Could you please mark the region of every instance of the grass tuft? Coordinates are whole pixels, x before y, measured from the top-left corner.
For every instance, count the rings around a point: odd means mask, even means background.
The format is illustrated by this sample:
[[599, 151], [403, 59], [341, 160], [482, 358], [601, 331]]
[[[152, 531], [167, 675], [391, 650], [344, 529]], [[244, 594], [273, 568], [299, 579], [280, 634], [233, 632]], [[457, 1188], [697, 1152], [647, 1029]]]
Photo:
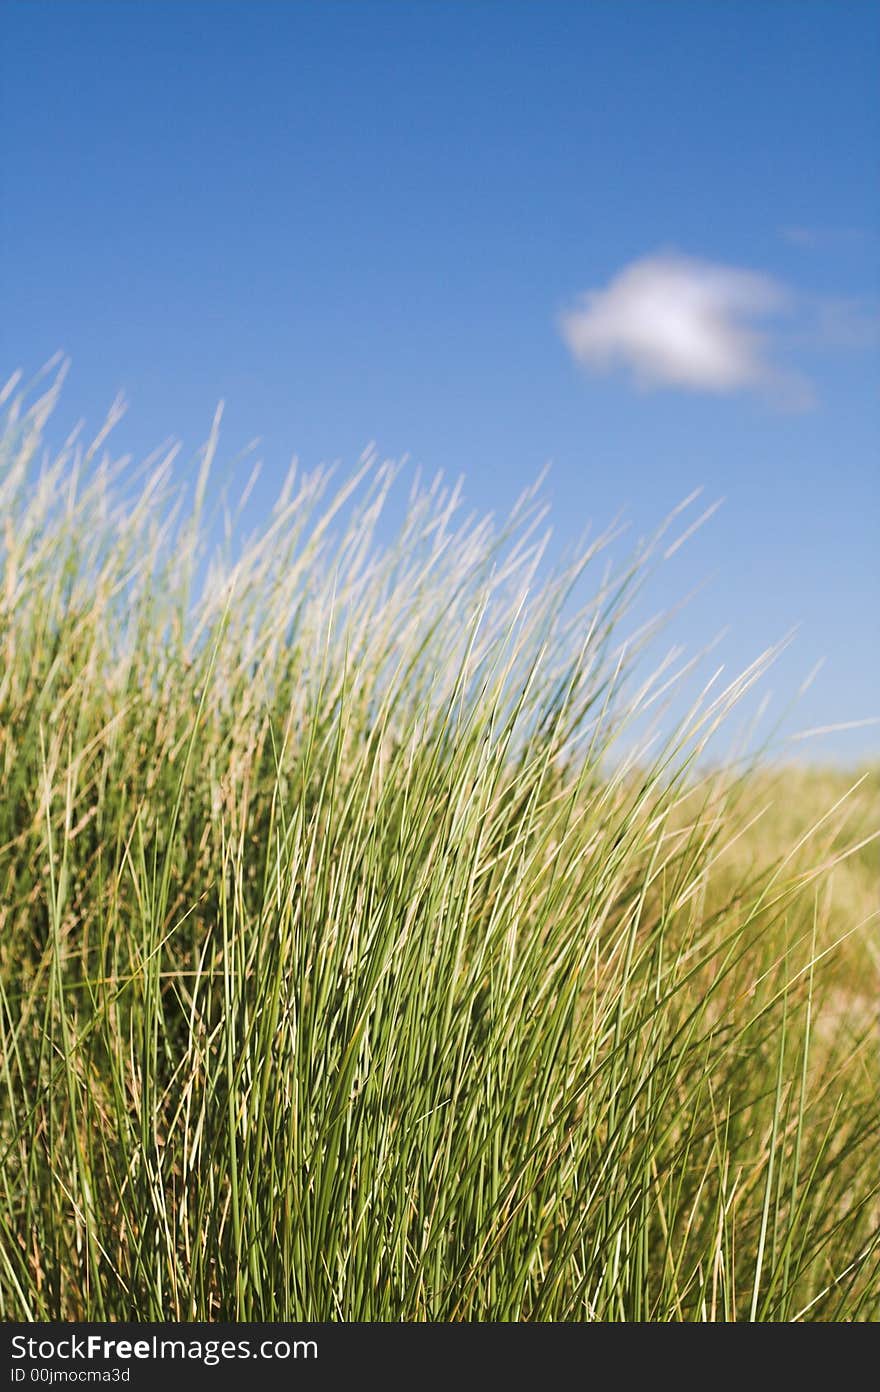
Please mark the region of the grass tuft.
[[35, 395], [11, 386], [0, 455], [0, 1311], [5, 1320], [871, 1320], [880, 1317], [876, 890], [879, 776], [706, 763], [706, 745], [773, 654], [722, 690], [711, 684], [671, 734], [634, 738], [680, 679], [665, 663], [646, 678], [639, 653], [652, 630], [626, 634], [633, 599], [670, 542], [665, 528], [622, 570], [606, 565], [607, 535], [549, 574], [540, 494], [530, 490], [504, 526], [461, 516], [459, 494], [438, 482], [416, 488], [394, 536], [384, 521], [396, 471], [370, 454], [333, 494], [327, 474], [291, 475], [264, 529], [236, 550], [237, 524], [206, 514], [217, 418], [189, 512], [172, 480], [173, 453], [151, 459], [137, 481], [96, 442], [47, 453], [43, 437], [60, 380]]

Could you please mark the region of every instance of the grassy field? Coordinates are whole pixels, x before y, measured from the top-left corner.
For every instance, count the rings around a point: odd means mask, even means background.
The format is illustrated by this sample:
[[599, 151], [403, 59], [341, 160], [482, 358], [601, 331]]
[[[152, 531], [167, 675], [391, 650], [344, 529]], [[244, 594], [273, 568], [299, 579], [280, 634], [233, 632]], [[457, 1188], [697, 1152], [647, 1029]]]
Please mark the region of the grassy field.
[[137, 483], [103, 459], [103, 442], [47, 456], [43, 434], [58, 388], [11, 404], [0, 465], [0, 1317], [33, 1319], [604, 1320], [866, 1320], [880, 1317], [878, 770], [855, 774], [707, 762], [705, 744], [767, 665], [708, 687], [683, 721], [639, 745], [648, 719], [678, 687], [674, 666], [645, 672], [627, 608], [682, 521], [676, 518], [624, 570], [606, 570], [602, 540], [548, 576], [538, 495], [526, 496], [507, 526], [460, 518], [454, 489], [417, 488], [393, 541], [375, 536], [392, 474], [371, 458], [333, 495], [324, 476], [290, 477], [268, 523], [236, 552], [237, 518], [207, 518], [213, 436], [191, 502], [180, 505], [170, 459], [154, 458]]

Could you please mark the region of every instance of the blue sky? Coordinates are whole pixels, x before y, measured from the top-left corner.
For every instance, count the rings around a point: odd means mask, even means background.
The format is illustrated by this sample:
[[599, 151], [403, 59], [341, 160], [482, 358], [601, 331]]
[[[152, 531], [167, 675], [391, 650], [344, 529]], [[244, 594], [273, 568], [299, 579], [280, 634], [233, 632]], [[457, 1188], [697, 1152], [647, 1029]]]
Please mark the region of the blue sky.
[[[880, 7], [867, 3], [586, 0], [474, 3], [231, 3], [5, 2], [1, 95], [4, 142], [0, 188], [4, 371], [34, 371], [59, 347], [73, 359], [58, 430], [82, 413], [97, 426], [119, 388], [131, 402], [116, 447], [142, 454], [173, 433], [193, 458], [222, 396], [227, 457], [259, 434], [264, 470], [255, 506], [265, 505], [295, 451], [306, 464], [357, 457], [366, 443], [465, 479], [469, 504], [502, 513], [549, 459], [548, 493], [559, 548], [625, 508], [634, 541], [697, 485], [725, 504], [659, 576], [651, 596], [659, 607], [706, 581], [674, 632], [693, 649], [728, 627], [720, 655], [733, 671], [798, 623], [801, 631], [770, 679], [777, 710], [819, 659], [826, 659], [790, 730], [880, 716], [880, 565], [876, 557], [880, 517], [880, 180]], [[880, 752], [880, 725], [802, 741], [791, 752], [851, 762]]]

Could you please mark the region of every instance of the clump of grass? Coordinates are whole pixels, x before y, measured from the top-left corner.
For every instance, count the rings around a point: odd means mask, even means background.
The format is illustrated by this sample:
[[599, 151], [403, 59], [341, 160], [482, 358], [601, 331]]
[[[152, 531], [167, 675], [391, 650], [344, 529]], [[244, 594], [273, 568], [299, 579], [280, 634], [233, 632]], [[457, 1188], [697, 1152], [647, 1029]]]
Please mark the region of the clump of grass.
[[602, 538], [547, 579], [539, 496], [526, 494], [506, 526], [459, 518], [459, 496], [439, 483], [416, 489], [394, 540], [376, 535], [394, 471], [372, 457], [331, 497], [326, 475], [290, 476], [268, 524], [235, 555], [207, 555], [211, 526], [203, 520], [215, 429], [188, 514], [171, 481], [171, 456], [150, 460], [137, 491], [96, 445], [40, 457], [58, 382], [38, 398], [13, 397], [0, 456], [0, 1060], [5, 1092], [0, 1123], [0, 1315], [6, 1319], [691, 1320], [875, 1319], [880, 1313], [875, 906], [867, 867], [876, 826], [876, 778], [849, 789], [817, 776], [788, 827], [794, 775], [704, 766], [700, 752], [767, 659], [722, 691], [710, 686], [682, 724], [637, 751], [628, 734], [674, 678], [668, 668], [644, 677], [626, 609], [658, 551], [654, 543], [620, 572], [605, 568]]

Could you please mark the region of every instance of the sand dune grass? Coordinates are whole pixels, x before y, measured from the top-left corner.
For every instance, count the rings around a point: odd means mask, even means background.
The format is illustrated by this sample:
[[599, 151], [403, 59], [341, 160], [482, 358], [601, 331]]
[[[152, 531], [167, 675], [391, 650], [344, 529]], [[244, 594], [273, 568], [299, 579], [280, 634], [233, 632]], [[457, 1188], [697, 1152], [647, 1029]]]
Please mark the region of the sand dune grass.
[[462, 518], [456, 492], [437, 483], [414, 490], [406, 519], [389, 541], [380, 519], [394, 471], [372, 457], [333, 495], [324, 476], [291, 477], [264, 529], [225, 561], [209, 557], [210, 441], [193, 503], [180, 506], [170, 456], [151, 460], [136, 486], [95, 447], [43, 453], [57, 384], [38, 398], [13, 399], [0, 458], [0, 1176], [0, 1313], [5, 1318], [516, 1320], [875, 1319], [879, 1314], [877, 775], [708, 765], [705, 744], [767, 662], [725, 687], [721, 680], [662, 739], [636, 744], [676, 669], [641, 670], [638, 635], [626, 642], [628, 603], [665, 543], [658, 538], [621, 570], [606, 570], [602, 539], [549, 575], [538, 494], [527, 495], [505, 527]]

